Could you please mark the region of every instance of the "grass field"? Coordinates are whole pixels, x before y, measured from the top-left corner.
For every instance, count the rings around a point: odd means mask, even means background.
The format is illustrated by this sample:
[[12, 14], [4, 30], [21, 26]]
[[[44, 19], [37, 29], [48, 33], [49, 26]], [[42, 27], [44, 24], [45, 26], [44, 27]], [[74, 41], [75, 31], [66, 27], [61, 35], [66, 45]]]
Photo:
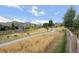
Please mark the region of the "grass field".
[[[60, 30], [59, 31], [57, 30], [57, 31], [52, 33], [52, 32], [48, 32], [48, 34], [43, 34], [44, 35], [34, 36], [34, 37], [30, 38], [27, 40], [25, 39], [26, 40], [21, 41], [14, 44], [8, 45], [0, 48], [0, 52], [21, 52], [21, 53], [24, 52], [25, 53], [25, 52], [30, 52], [31, 53], [31, 52], [35, 52], [36, 53], [39, 52], [40, 54], [41, 52], [60, 52], [58, 50], [60, 50], [59, 48], [61, 48], [61, 44], [63, 44], [62, 42], [65, 42], [63, 41], [64, 39], [63, 37], [64, 37], [64, 32], [62, 30]], [[61, 43], [59, 43], [60, 41]], [[60, 46], [59, 45], [60, 45]], [[65, 48], [65, 47], [64, 48]], [[61, 50], [62, 50], [62, 49]]]
[[[21, 38], [27, 36], [27, 32], [23, 32], [19, 33], [15, 33], [6, 35], [0, 35], [0, 43], [7, 42], [8, 41], [15, 40], [19, 38]], [[46, 32], [46, 29], [42, 28], [38, 29], [37, 29], [29, 32], [31, 36], [31, 34], [39, 33]]]

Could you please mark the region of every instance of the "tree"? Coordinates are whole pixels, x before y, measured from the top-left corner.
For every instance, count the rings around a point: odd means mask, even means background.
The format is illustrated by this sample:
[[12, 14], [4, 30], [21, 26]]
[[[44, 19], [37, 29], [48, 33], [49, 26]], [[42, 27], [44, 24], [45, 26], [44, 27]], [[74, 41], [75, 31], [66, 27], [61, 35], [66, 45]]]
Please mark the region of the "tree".
[[49, 25], [48, 23], [49, 27], [52, 27], [54, 24], [52, 20], [49, 20]]
[[16, 28], [15, 24], [13, 23], [12, 22], [11, 29], [13, 30], [17, 29]]
[[9, 29], [11, 28], [8, 26], [0, 25], [0, 31], [10, 30]]
[[70, 28], [68, 27], [73, 27], [73, 20], [75, 16], [76, 13], [74, 9], [71, 7], [64, 16], [64, 26]]
[[0, 25], [0, 31], [4, 31], [5, 29], [6, 28], [2, 25]]
[[25, 28], [27, 32], [28, 36], [30, 33], [30, 31], [34, 29], [34, 25], [32, 24], [28, 25], [25, 27]]
[[79, 14], [76, 19], [75, 19], [73, 23], [74, 23], [73, 28], [74, 26], [75, 30], [79, 30]]
[[0, 31], [2, 31], [2, 25], [0, 25]]
[[8, 26], [4, 26], [5, 31], [6, 30], [9, 30], [11, 28]]
[[48, 32], [48, 23], [44, 23], [43, 26], [43, 27], [47, 29]]

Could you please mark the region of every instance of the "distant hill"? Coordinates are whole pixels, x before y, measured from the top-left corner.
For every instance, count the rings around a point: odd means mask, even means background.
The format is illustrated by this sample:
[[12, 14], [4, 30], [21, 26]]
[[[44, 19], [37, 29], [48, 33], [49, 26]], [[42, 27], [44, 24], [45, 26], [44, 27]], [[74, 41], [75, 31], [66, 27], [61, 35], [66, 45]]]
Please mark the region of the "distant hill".
[[0, 29], [4, 27], [5, 27], [9, 26], [8, 27], [12, 26], [12, 22], [18, 29], [19, 30], [24, 30], [25, 27], [30, 25], [34, 25], [36, 27], [34, 28], [39, 28], [43, 26], [38, 24], [33, 24], [29, 22], [22, 23], [22, 22], [13, 21], [11, 22], [5, 22], [7, 23], [0, 22]]
[[5, 22], [7, 23], [0, 22], [0, 28], [2, 28], [4, 26], [11, 26], [12, 24], [13, 22], [15, 26], [18, 27], [19, 30], [23, 30], [24, 27], [30, 25], [32, 23], [28, 22], [25, 23], [14, 21], [10, 22]]
[[24, 26], [32, 24], [29, 22], [24, 23], [15, 21], [11, 21], [13, 22], [5, 22], [7, 23], [0, 22], [0, 25], [9, 26], [13, 23], [17, 26]]

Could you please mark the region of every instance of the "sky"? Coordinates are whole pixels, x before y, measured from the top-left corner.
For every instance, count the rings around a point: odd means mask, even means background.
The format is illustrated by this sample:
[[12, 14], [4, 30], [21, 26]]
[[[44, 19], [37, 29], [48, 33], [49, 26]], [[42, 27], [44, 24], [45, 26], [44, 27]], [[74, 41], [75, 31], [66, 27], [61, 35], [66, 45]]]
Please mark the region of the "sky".
[[[62, 23], [63, 21], [63, 19], [64, 15], [71, 6], [69, 5], [0, 5], [0, 22], [9, 22], [13, 21], [24, 22], [30, 22], [35, 24], [48, 22], [49, 20], [53, 20], [54, 23]], [[75, 5], [72, 7], [76, 10], [76, 14], [79, 14], [79, 6], [77, 5]]]

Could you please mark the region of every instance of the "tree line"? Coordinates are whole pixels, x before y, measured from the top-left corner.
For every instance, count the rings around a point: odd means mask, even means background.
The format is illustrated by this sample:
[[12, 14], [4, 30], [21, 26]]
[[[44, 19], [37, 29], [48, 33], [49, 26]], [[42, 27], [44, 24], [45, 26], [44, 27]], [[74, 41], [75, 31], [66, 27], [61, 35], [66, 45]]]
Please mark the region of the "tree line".
[[63, 16], [64, 22], [63, 23], [65, 27], [70, 29], [71, 31], [78, 30], [79, 30], [79, 13], [77, 16], [76, 11], [73, 7], [70, 7], [66, 13], [65, 12], [64, 18]]
[[7, 25], [3, 26], [5, 25], [0, 25], [0, 31], [12, 30], [14, 30], [18, 29], [18, 26], [15, 26], [14, 22], [13, 24], [12, 22], [11, 26], [5, 26]]

